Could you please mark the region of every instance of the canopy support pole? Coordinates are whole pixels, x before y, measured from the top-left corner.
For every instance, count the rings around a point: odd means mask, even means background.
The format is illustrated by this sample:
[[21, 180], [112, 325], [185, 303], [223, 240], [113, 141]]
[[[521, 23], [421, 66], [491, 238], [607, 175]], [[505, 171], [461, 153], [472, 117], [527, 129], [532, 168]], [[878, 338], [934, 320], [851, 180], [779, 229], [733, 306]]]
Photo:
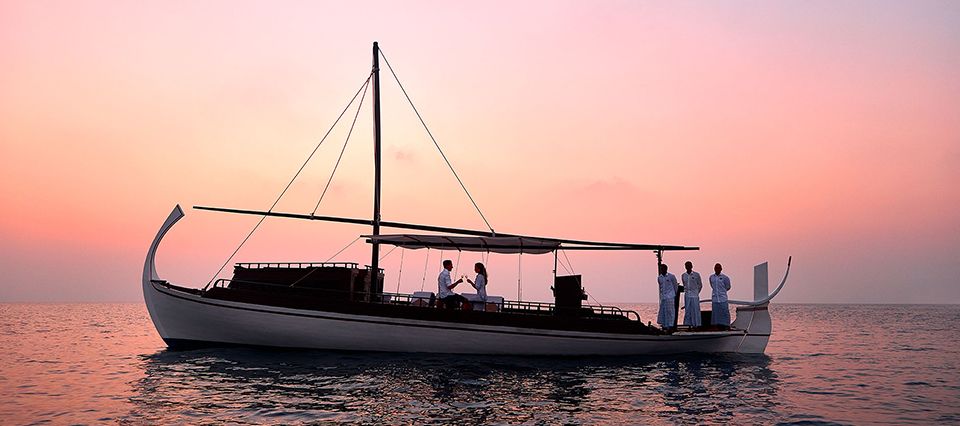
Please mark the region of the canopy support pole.
[[455, 271], [454, 275], [455, 277], [459, 277], [459, 265], [462, 252], [461, 250], [458, 250], [458, 254], [456, 263], [455, 267]]
[[424, 291], [425, 279], [429, 263], [430, 248], [427, 248], [425, 263], [423, 274], [421, 282], [421, 289], [419, 290]]
[[522, 250], [518, 256], [518, 289], [517, 287], [518, 295], [518, 301], [522, 301], [522, 254]]
[[398, 269], [397, 288], [396, 293], [399, 294], [400, 287], [402, 274], [403, 262], [404, 257], [405, 249], [401, 249], [401, 256], [399, 270]]
[[554, 253], [554, 265], [553, 269], [554, 281], [556, 282], [557, 273], [558, 257], [558, 251], [560, 250], [555, 250]]

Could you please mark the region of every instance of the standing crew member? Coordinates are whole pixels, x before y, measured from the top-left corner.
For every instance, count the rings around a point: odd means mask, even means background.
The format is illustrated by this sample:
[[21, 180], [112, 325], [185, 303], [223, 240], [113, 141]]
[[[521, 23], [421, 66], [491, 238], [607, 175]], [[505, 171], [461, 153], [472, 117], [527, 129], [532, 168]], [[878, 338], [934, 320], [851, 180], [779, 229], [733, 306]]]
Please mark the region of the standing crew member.
[[678, 293], [678, 283], [675, 276], [668, 272], [668, 266], [660, 263], [658, 279], [660, 301], [657, 322], [665, 331], [671, 331], [675, 326], [676, 317], [675, 300]]
[[712, 290], [712, 311], [711, 324], [719, 326], [723, 328], [729, 328], [730, 324], [730, 317], [727, 292], [731, 289], [731, 283], [730, 278], [722, 273], [722, 265], [718, 262], [715, 266], [715, 273], [709, 277], [710, 283]]
[[699, 304], [699, 294], [702, 288], [702, 282], [700, 274], [694, 271], [692, 262], [688, 261], [685, 264], [686, 272], [682, 274], [681, 278], [685, 291], [685, 306], [684, 325], [694, 327], [698, 327], [702, 325], [701, 320], [701, 316]]
[[[676, 328], [679, 322], [680, 301], [682, 297], [681, 295], [684, 291], [684, 286], [681, 284], [677, 286], [676, 293], [674, 299], [674, 314], [672, 326], [674, 328]], [[676, 281], [675, 275], [673, 280]]]

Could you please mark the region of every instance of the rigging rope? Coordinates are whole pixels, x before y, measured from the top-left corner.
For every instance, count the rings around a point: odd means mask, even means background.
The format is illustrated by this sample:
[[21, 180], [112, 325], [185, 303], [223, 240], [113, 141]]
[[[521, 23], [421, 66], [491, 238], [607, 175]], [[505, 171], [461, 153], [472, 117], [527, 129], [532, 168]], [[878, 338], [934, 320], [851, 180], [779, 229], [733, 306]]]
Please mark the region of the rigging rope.
[[459, 275], [458, 269], [459, 271], [459, 265], [461, 257], [462, 251], [458, 249], [458, 254], [456, 263], [454, 276], [459, 276], [458, 273]]
[[595, 298], [585, 290], [583, 290], [586, 295], [587, 293], [587, 296], [600, 306], [604, 306], [604, 304]]
[[[342, 248], [327, 259], [323, 263], [329, 262], [344, 251], [346, 250], [362, 237], [359, 236]], [[297, 280], [291, 283], [289, 287], [293, 287], [294, 286], [306, 278], [314, 272], [320, 268], [315, 268], [310, 270], [305, 274]]]
[[329, 262], [335, 258], [337, 256], [346, 250], [362, 237], [363, 236], [359, 236], [356, 238], [347, 245], [342, 248], [334, 254], [324, 261], [324, 263]]
[[[311, 152], [307, 158], [268, 210], [268, 214], [273, 210], [306, 166], [349, 108], [360, 93], [367, 85], [373, 75], [372, 71], [361, 86], [353, 96], [347, 105]], [[264, 214], [251, 230], [213, 276], [205, 288], [210, 285], [235, 256], [258, 228], [268, 216]]]
[[564, 263], [563, 260], [558, 258], [558, 263], [563, 269], [567, 274], [572, 274], [571, 272]]
[[491, 233], [496, 234], [489, 222], [484, 215], [461, 179], [442, 150], [439, 144], [426, 124], [424, 120], [409, 96], [406, 91], [382, 50], [380, 48], [379, 52], [398, 85], [423, 126], [449, 168], [459, 183], [461, 187], [479, 214]]
[[558, 258], [559, 262], [559, 264], [563, 267], [565, 271], [570, 274], [574, 274], [575, 273], [573, 270], [572, 265], [569, 265], [569, 262], [564, 262], [563, 258]]
[[573, 266], [569, 259], [565, 250], [564, 250], [562, 251], [561, 251], [566, 261], [570, 268], [571, 273], [575, 273]]
[[336, 172], [344, 154], [346, 148], [355, 126], [366, 94], [369, 87], [369, 77], [363, 88], [363, 93], [358, 104], [355, 115], [353, 119], [338, 158], [327, 182], [315, 207], [311, 213], [311, 216], [314, 216], [330, 186]]
[[[569, 274], [575, 274], [574, 269], [565, 250], [561, 250], [562, 254], [566, 261], [569, 266]], [[601, 306], [605, 305], [590, 294], [590, 293], [583, 289], [584, 294], [585, 294], [596, 303]], [[562, 267], [563, 265], [562, 260], [560, 263]], [[564, 269], [568, 269], [565, 266]]]
[[379, 258], [379, 262], [380, 260], [381, 262], [395, 250], [400, 246], [395, 246], [385, 254]]

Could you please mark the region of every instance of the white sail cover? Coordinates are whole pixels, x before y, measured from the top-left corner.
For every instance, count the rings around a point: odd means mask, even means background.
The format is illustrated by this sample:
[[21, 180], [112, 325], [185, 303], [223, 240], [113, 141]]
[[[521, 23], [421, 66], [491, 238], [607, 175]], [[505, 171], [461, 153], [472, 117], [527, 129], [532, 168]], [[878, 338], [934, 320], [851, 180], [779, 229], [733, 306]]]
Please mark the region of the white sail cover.
[[530, 254], [544, 254], [552, 252], [560, 248], [560, 242], [554, 240], [526, 237], [481, 237], [413, 234], [397, 234], [393, 235], [365, 236], [367, 242], [393, 245], [409, 249], [434, 248], [432, 249], [513, 254], [521, 253]]

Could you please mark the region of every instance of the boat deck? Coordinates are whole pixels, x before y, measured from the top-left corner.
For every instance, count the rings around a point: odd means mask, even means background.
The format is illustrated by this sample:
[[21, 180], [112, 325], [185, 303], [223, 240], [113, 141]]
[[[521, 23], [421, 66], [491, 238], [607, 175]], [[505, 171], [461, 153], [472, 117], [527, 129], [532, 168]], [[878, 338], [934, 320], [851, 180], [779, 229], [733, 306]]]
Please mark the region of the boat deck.
[[440, 308], [423, 302], [423, 298], [407, 294], [389, 293], [369, 294], [339, 291], [320, 288], [303, 288], [290, 285], [222, 279], [206, 290], [187, 289], [162, 281], [156, 282], [169, 289], [189, 293], [204, 298], [267, 306], [347, 314], [428, 321], [512, 327], [626, 334], [640, 334], [657, 335], [664, 334], [660, 329], [644, 325], [636, 312], [609, 306], [584, 306], [576, 312], [559, 312], [554, 304], [543, 302], [503, 301], [495, 311], [479, 310], [457, 310]]

